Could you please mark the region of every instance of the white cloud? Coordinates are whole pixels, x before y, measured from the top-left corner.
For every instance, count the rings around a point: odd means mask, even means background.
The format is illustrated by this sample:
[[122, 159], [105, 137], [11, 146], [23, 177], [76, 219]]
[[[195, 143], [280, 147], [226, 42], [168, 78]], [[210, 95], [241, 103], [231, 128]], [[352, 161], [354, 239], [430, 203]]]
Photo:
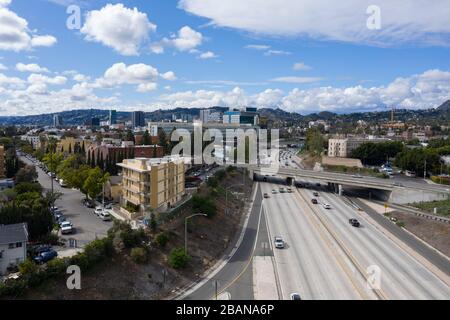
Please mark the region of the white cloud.
[[267, 50], [271, 48], [269, 45], [260, 45], [253, 44], [245, 46], [245, 48], [249, 49], [258, 50]]
[[85, 23], [80, 31], [86, 35], [85, 40], [99, 42], [107, 46], [112, 48], [122, 55], [138, 55], [142, 43], [148, 39], [150, 31], [156, 31], [156, 26], [149, 21], [146, 13], [142, 13], [136, 8], [132, 9], [126, 8], [123, 4], [119, 3], [114, 5], [108, 4], [101, 9], [88, 12]]
[[20, 17], [13, 11], [9, 10], [8, 6], [11, 1], [5, 0], [0, 0], [0, 50], [16, 51], [29, 50], [34, 47], [43, 46], [50, 46], [56, 43], [56, 38], [49, 35], [42, 36], [34, 34], [36, 33], [28, 28], [28, 22], [24, 19]]
[[177, 79], [177, 78], [174, 72], [173, 71], [169, 71], [160, 75], [163, 79], [170, 81], [178, 80]]
[[42, 47], [50, 47], [57, 43], [57, 39], [53, 36], [49, 35], [44, 35], [46, 36], [36, 36], [32, 38], [31, 43], [32, 46], [35, 47], [41, 46]]
[[264, 53], [265, 56], [283, 55], [291, 55], [292, 53], [287, 51], [279, 50], [269, 50]]
[[16, 65], [16, 69], [21, 72], [38, 73], [47, 73], [50, 71], [46, 68], [42, 67], [37, 64], [31, 63], [33, 64], [29, 64], [17, 63]]
[[366, 12], [368, 6], [374, 4], [372, 0], [349, 0], [345, 1], [325, 0], [305, 0], [301, 1], [287, 0], [229, 0], [225, 1], [217, 0], [180, 0], [179, 6], [190, 13], [210, 19], [213, 25], [233, 28], [259, 34], [278, 36], [303, 37], [325, 40], [333, 40], [380, 45], [396, 45], [408, 42], [448, 46], [448, 37], [450, 33], [450, 25], [448, 21], [448, 13], [450, 9], [450, 2], [446, 0], [434, 0], [431, 6], [428, 0], [405, 0], [401, 1], [379, 0], [374, 3], [381, 8], [381, 30], [370, 30], [366, 27], [369, 16]]
[[42, 83], [54, 85], [63, 85], [67, 82], [67, 78], [62, 76], [60, 76], [50, 77], [39, 74], [32, 73], [27, 79], [28, 83], [33, 84], [40, 84]]
[[0, 63], [0, 71], [8, 70], [8, 69], [4, 64]]
[[160, 54], [164, 53], [164, 47], [162, 45], [158, 44], [152, 44], [150, 47], [150, 51], [155, 54]]
[[86, 82], [90, 80], [90, 77], [83, 74], [80, 74], [78, 73], [72, 76], [74, 77], [72, 79], [77, 82]]
[[317, 77], [301, 77], [288, 76], [284, 77], [278, 77], [270, 80], [274, 82], [291, 83], [295, 83], [300, 84], [318, 82], [324, 79], [323, 78]]
[[151, 83], [147, 83], [139, 84], [137, 91], [143, 93], [153, 91], [157, 89], [157, 83], [153, 83], [149, 82]]
[[321, 111], [343, 112], [377, 110], [384, 110], [388, 107], [395, 106], [400, 108], [419, 109], [436, 107], [450, 98], [450, 72], [438, 70], [429, 70], [423, 73], [405, 78], [397, 78], [386, 86], [374, 87], [364, 87], [360, 85], [346, 88], [322, 87], [303, 89], [296, 88], [285, 94], [279, 89], [268, 89], [262, 92], [251, 95], [246, 94], [241, 88], [237, 87], [230, 91], [204, 90], [177, 92], [170, 94], [162, 95], [158, 101], [152, 104], [152, 108], [189, 107], [208, 107], [219, 105], [227, 107], [245, 105], [252, 105], [260, 107], [280, 108], [287, 111], [305, 113]]
[[177, 35], [172, 37], [173, 38], [167, 39], [168, 38], [163, 39], [163, 43], [170, 45], [174, 47], [178, 50], [183, 52], [187, 51], [191, 51], [202, 44], [203, 38], [202, 34], [196, 31], [188, 26], [184, 26], [178, 31]]
[[210, 59], [219, 57], [215, 54], [215, 53], [211, 51], [206, 51], [208, 52], [201, 53], [199, 56], [200, 59]]
[[297, 62], [299, 63], [295, 63], [293, 67], [293, 70], [298, 71], [306, 71], [312, 69], [311, 67], [307, 65], [303, 62]]

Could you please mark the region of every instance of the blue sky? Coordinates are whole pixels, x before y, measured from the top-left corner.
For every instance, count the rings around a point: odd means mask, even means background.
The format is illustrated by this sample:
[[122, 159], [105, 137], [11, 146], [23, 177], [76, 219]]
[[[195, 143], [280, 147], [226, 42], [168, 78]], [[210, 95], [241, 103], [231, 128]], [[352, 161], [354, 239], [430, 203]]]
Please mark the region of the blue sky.
[[[370, 30], [365, 23], [373, 14], [366, 12], [371, 1], [349, 0], [339, 6], [333, 1], [256, 0], [240, 1], [198, 0], [94, 1], [46, 0], [0, 0], [0, 115], [22, 115], [82, 108], [116, 108], [120, 110], [151, 110], [176, 107], [245, 106], [269, 107], [304, 113], [323, 111], [345, 112], [365, 110], [383, 110], [390, 107], [421, 108], [435, 107], [450, 98], [450, 25], [446, 22], [450, 7], [447, 0], [436, 0], [434, 6], [424, 6], [424, 0], [398, 1], [396, 5], [387, 0], [378, 1], [380, 10], [380, 29]], [[72, 4], [79, 6], [81, 15], [80, 30], [71, 30], [66, 27], [67, 7]]]

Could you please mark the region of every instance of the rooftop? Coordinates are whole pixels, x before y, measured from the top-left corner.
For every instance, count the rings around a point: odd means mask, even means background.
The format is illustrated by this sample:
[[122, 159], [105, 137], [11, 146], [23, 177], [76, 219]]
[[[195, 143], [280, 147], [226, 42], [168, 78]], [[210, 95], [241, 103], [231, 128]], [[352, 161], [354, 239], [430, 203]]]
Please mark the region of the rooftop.
[[0, 244], [6, 244], [18, 242], [24, 242], [28, 241], [28, 235], [27, 224], [25, 223], [20, 223], [18, 224], [0, 225]]

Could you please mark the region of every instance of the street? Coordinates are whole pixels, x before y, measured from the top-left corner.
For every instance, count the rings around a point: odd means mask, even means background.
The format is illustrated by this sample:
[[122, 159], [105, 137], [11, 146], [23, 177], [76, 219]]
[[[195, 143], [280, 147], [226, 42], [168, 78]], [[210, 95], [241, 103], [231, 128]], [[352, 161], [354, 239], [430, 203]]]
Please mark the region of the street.
[[[90, 242], [96, 239], [107, 235], [107, 230], [112, 226], [112, 222], [105, 222], [100, 219], [93, 213], [93, 209], [86, 208], [82, 203], [82, 199], [85, 197], [80, 191], [67, 188], [63, 188], [54, 180], [54, 192], [60, 192], [63, 194], [59, 200], [57, 200], [55, 205], [62, 211], [64, 215], [73, 225], [75, 229], [75, 233], [70, 235], [61, 235], [61, 239], [75, 239], [77, 243], [77, 247], [83, 247]], [[38, 167], [36, 165], [36, 169], [38, 173], [38, 181], [45, 190], [51, 190], [51, 177]], [[30, 160], [24, 157], [20, 159], [27, 164], [34, 165]]]

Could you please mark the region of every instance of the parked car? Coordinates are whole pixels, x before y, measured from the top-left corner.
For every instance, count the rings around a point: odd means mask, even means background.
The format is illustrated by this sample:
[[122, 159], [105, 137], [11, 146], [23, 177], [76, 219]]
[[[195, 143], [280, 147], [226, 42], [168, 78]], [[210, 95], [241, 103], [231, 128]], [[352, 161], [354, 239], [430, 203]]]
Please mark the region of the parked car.
[[358, 220], [353, 218], [351, 219], [349, 219], [349, 223], [354, 227], [360, 227], [360, 224]]
[[58, 255], [56, 251], [52, 249], [51, 250], [40, 253], [39, 255], [34, 258], [34, 261], [38, 264], [42, 264], [47, 262], [57, 257]]
[[111, 219], [111, 214], [106, 210], [102, 211], [99, 215], [99, 219], [100, 218], [104, 221], [111, 221], [112, 217]]
[[318, 204], [318, 203], [317, 199], [313, 198], [314, 199], [311, 199], [312, 204]]
[[97, 216], [101, 216], [100, 215], [104, 210], [104, 208], [99, 206], [97, 206], [94, 211], [94, 212]]
[[84, 199], [83, 201], [83, 205], [84, 205], [88, 208], [94, 208], [95, 206], [95, 204], [90, 200]]
[[68, 221], [65, 221], [60, 224], [61, 230], [61, 234], [71, 234], [75, 231], [74, 230], [72, 223]]
[[275, 248], [279, 249], [283, 249], [285, 246], [285, 244], [283, 240], [280, 236], [277, 236], [274, 238]]
[[302, 300], [300, 294], [298, 293], [291, 293], [290, 295], [290, 299], [293, 300]]
[[323, 206], [325, 209], [331, 209], [331, 205], [326, 203], [324, 203]]

